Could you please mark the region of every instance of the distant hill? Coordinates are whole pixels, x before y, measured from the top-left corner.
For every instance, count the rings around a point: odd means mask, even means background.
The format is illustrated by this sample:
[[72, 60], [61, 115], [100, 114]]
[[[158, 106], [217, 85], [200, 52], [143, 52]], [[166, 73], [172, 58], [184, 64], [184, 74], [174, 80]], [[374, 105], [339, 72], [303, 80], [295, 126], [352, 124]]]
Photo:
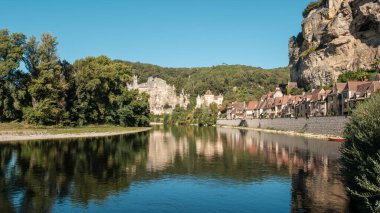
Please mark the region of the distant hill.
[[209, 89], [215, 94], [224, 94], [227, 101], [233, 101], [237, 100], [242, 101], [246, 101], [260, 98], [262, 94], [274, 89], [279, 83], [288, 82], [290, 78], [289, 73], [289, 69], [285, 67], [282, 68], [270, 69], [269, 70], [257, 67], [238, 65], [222, 65], [210, 67], [190, 68], [169, 68], [148, 64], [123, 61], [125, 63], [133, 67], [135, 73], [139, 78], [139, 82], [145, 82], [149, 76], [162, 78], [177, 88], [177, 92], [179, 92], [183, 89], [194, 98], [199, 94], [202, 95]]

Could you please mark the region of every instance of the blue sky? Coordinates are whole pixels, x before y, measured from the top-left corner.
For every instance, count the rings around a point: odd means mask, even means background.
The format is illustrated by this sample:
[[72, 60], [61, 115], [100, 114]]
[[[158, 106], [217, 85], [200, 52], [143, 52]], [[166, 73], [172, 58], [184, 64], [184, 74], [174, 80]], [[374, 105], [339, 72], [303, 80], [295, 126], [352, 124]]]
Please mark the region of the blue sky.
[[288, 39], [299, 32], [302, 19], [302, 11], [310, 0], [273, 0], [269, 1], [249, 0], [81, 0], [1, 0], [0, 19], [0, 28], [7, 28], [13, 32], [22, 32], [28, 36], [35, 35], [39, 37], [43, 32], [49, 32], [58, 37], [60, 57], [72, 62], [76, 59], [91, 56], [106, 55], [114, 59], [137, 61], [171, 67], [193, 67], [217, 65], [222, 63], [233, 64], [241, 64], [271, 68], [288, 65]]

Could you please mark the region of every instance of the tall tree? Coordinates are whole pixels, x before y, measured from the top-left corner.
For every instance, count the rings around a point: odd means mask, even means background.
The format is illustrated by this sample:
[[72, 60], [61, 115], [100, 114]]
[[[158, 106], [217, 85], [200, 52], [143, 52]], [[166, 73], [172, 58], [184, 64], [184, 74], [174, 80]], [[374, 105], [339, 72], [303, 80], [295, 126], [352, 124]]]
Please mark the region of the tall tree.
[[68, 113], [64, 111], [66, 104], [65, 97], [68, 85], [64, 77], [63, 70], [57, 54], [57, 39], [47, 32], [41, 36], [41, 41], [39, 42], [32, 36], [26, 45], [25, 56], [25, 64], [31, 76], [31, 83], [28, 88], [29, 91], [32, 98], [32, 107], [28, 108], [24, 111], [25, 120], [31, 123], [35, 123], [47, 125], [57, 124], [60, 123], [69, 117]]
[[27, 104], [27, 92], [26, 87], [28, 80], [28, 75], [20, 71], [20, 63], [23, 57], [25, 46], [26, 39], [25, 35], [20, 33], [16, 33], [10, 34], [8, 30], [4, 29], [0, 31], [0, 121], [8, 121], [21, 119], [22, 115], [22, 107]]
[[123, 63], [115, 62], [104, 56], [98, 57], [90, 57], [74, 62], [76, 94], [77, 99], [74, 106], [74, 110], [78, 118], [78, 124], [82, 125], [90, 123], [113, 123], [131, 126], [146, 126], [149, 122], [149, 106], [147, 102], [147, 98], [143, 95], [139, 95], [137, 91], [128, 91], [127, 87], [127, 83], [131, 81], [131, 67]]

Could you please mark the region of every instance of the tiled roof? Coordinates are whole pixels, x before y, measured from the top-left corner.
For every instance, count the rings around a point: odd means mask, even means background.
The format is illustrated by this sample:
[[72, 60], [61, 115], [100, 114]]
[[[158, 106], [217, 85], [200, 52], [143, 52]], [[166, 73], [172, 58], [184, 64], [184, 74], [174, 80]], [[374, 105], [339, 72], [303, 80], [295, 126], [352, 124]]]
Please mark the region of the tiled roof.
[[336, 83], [336, 91], [333, 92], [337, 93], [341, 93], [345, 88], [347, 84], [348, 83]]
[[372, 83], [370, 87], [369, 86], [369, 91], [372, 92], [374, 92], [380, 89], [380, 81], [375, 81], [373, 82]]
[[243, 102], [233, 102], [232, 105], [233, 108], [237, 110], [241, 110], [240, 111], [244, 110], [245, 106], [245, 103]]
[[363, 94], [368, 90], [372, 83], [370, 81], [369, 83], [358, 85], [356, 90], [357, 94]]
[[358, 90], [358, 86], [366, 84], [370, 84], [372, 82], [356, 82], [351, 81], [347, 82], [347, 86], [346, 84], [345, 90], [356, 92]]
[[250, 101], [249, 103], [248, 101], [247, 110], [252, 110], [256, 109], [256, 108], [258, 104], [258, 102], [256, 101]]

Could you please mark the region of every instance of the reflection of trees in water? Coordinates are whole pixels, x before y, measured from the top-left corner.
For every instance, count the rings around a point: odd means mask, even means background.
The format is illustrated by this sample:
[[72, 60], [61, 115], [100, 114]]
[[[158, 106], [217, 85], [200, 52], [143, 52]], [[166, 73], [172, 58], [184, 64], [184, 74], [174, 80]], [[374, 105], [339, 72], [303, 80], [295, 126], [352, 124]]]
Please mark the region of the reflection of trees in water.
[[[18, 144], [0, 145], [1, 155], [1, 172], [0, 187], [2, 192], [0, 195], [0, 212], [12, 212], [16, 211], [14, 206], [19, 205], [19, 211], [25, 212], [32, 211], [45, 212], [50, 210], [55, 200], [61, 200], [69, 196], [74, 200], [86, 206], [90, 199], [103, 199], [113, 191], [118, 191], [127, 187], [132, 180], [132, 176], [128, 175], [128, 171], [135, 169], [136, 165], [144, 165], [146, 157], [146, 134], [142, 133], [137, 135], [92, 139], [80, 139], [73, 141], [54, 141], [34, 142], [23, 144]], [[21, 203], [17, 204], [9, 199], [13, 196], [19, 197]]]
[[[92, 139], [83, 139], [64, 141], [40, 142], [0, 145], [0, 187], [2, 191], [0, 195], [0, 212], [11, 212], [16, 211], [15, 206], [20, 205], [16, 210], [29, 211], [50, 211], [55, 202], [69, 198], [73, 202], [86, 206], [91, 199], [103, 200], [112, 193], [127, 189], [132, 181], [150, 180], [162, 177], [166, 175], [189, 175], [201, 177], [220, 179], [228, 179], [243, 183], [255, 181], [261, 181], [273, 177], [288, 180], [291, 176], [293, 180], [293, 202], [292, 207], [295, 209], [316, 203], [316, 193], [328, 193], [324, 188], [341, 185], [337, 178], [331, 175], [335, 168], [336, 154], [339, 147], [335, 145], [327, 144], [279, 135], [234, 129], [219, 128], [177, 127], [154, 127], [154, 131], [134, 135]], [[20, 204], [16, 203], [11, 197], [20, 197]], [[337, 187], [333, 193], [338, 193], [341, 188]], [[318, 191], [312, 187], [318, 187], [324, 189]], [[300, 194], [303, 199], [297, 199]], [[296, 201], [302, 204], [295, 205]]]

